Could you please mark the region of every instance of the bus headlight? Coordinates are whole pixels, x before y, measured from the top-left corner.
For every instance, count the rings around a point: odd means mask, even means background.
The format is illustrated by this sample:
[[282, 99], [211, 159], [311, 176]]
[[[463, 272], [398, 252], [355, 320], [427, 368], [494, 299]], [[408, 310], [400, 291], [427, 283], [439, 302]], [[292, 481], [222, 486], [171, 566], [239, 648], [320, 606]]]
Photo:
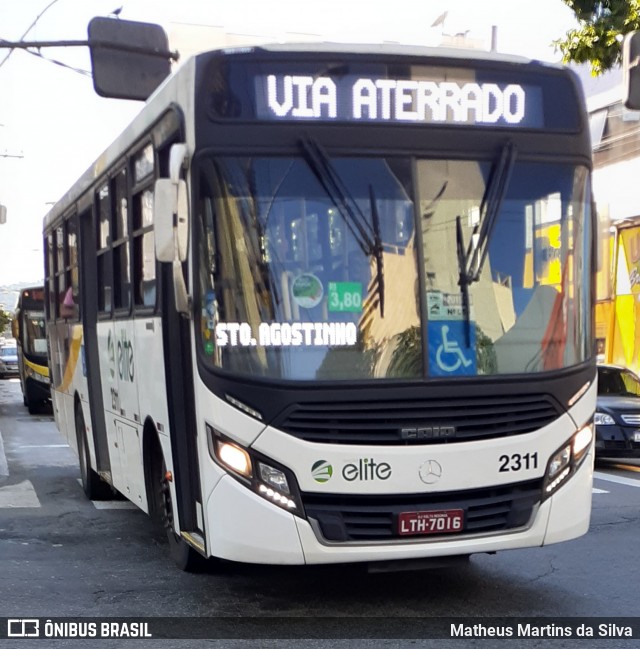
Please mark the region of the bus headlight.
[[216, 457], [225, 467], [244, 477], [248, 478], [252, 478], [252, 465], [250, 456], [245, 450], [235, 444], [217, 438], [215, 441]]
[[289, 494], [290, 492], [286, 476], [282, 471], [261, 462], [258, 462], [260, 477], [263, 482], [267, 485], [277, 489], [284, 493]]
[[49, 377], [41, 374], [28, 365], [25, 365], [25, 373], [27, 377], [39, 382], [44, 383], [49, 383]]
[[551, 457], [547, 465], [543, 490], [543, 500], [551, 496], [579, 467], [586, 456], [593, 440], [593, 425], [589, 424], [580, 430], [561, 448]]
[[271, 461], [254, 452], [247, 449], [217, 433], [210, 425], [206, 423], [209, 450], [212, 457], [215, 461], [243, 484], [268, 501], [299, 516], [303, 516], [303, 510], [297, 484], [293, 474], [282, 467], [277, 466]]

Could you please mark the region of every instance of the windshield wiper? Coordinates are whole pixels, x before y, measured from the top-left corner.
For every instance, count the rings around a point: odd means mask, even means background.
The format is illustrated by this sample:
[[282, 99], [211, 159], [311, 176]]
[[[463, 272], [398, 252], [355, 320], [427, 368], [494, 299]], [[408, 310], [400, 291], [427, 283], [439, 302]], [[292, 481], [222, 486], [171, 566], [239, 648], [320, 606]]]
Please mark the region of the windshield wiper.
[[373, 252], [376, 262], [376, 289], [378, 293], [381, 317], [384, 317], [384, 304], [385, 294], [383, 264], [383, 247], [380, 232], [380, 222], [374, 189], [372, 185], [369, 185], [369, 193], [371, 214], [374, 232], [374, 243]]
[[502, 148], [500, 155], [493, 168], [484, 193], [480, 208], [480, 215], [478, 221], [474, 227], [468, 246], [465, 257], [464, 273], [468, 282], [472, 283], [478, 281], [488, 252], [488, 246], [497, 218], [502, 206], [513, 168], [517, 151], [512, 142], [507, 142]]
[[456, 249], [459, 272], [459, 278], [458, 282], [462, 295], [462, 310], [465, 322], [465, 347], [470, 348], [470, 315], [469, 292], [468, 287], [470, 282], [464, 270], [466, 266], [466, 255], [464, 245], [463, 234], [461, 220], [461, 216], [456, 216]]
[[308, 135], [301, 140], [302, 150], [311, 169], [327, 192], [363, 253], [368, 256], [373, 255], [376, 261], [376, 292], [378, 293], [381, 316], [384, 317], [383, 249], [380, 235], [379, 216], [372, 187], [370, 186], [370, 199], [373, 228], [335, 169], [329, 156], [315, 139]]
[[516, 146], [509, 140], [502, 148], [488, 180], [480, 207], [480, 216], [473, 229], [466, 251], [464, 247], [464, 240], [460, 215], [456, 217], [456, 246], [459, 274], [459, 284], [462, 294], [466, 344], [470, 347], [470, 309], [468, 288], [470, 284], [479, 281], [484, 263], [486, 259], [493, 230], [504, 201], [517, 153]]

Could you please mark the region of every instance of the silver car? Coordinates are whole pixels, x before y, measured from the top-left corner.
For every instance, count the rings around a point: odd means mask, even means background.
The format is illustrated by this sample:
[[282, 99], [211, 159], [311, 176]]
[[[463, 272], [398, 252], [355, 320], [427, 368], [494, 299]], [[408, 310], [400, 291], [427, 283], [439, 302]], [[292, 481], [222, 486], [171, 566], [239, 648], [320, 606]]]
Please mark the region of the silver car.
[[5, 346], [0, 347], [0, 378], [5, 378], [8, 376], [18, 376], [19, 374], [17, 350], [16, 346], [5, 345]]

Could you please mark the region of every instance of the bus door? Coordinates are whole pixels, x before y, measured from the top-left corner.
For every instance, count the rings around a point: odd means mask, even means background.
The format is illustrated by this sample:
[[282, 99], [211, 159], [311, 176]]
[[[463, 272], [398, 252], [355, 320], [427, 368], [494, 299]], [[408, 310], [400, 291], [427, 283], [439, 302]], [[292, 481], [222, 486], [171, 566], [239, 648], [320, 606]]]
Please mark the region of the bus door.
[[80, 267], [86, 271], [79, 274], [78, 280], [81, 286], [79, 293], [81, 302], [79, 306], [83, 327], [83, 369], [87, 377], [87, 397], [90, 407], [91, 427], [96, 459], [96, 472], [111, 475], [111, 466], [103, 406], [102, 385], [102, 375], [100, 369], [100, 358], [98, 340], [98, 325], [96, 316], [98, 311], [98, 297], [99, 291], [95, 290], [96, 280], [95, 266], [96, 254], [95, 250], [96, 233], [94, 225], [93, 210], [89, 208], [79, 216], [79, 235], [80, 239], [79, 252], [81, 257]]
[[122, 479], [117, 489], [139, 506], [146, 506], [142, 452], [142, 422], [138, 394], [138, 381], [144, 380], [143, 361], [135, 345], [135, 324], [133, 314], [133, 290], [131, 260], [131, 232], [130, 211], [128, 203], [128, 186], [127, 167], [122, 167], [111, 180], [112, 207], [111, 211], [113, 222], [112, 232], [113, 278], [113, 323], [112, 336], [107, 345], [110, 362], [115, 371], [115, 386], [111, 406], [113, 414], [113, 435], [118, 451]]
[[[205, 533], [202, 522], [202, 501], [198, 452], [197, 447], [197, 424], [195, 402], [194, 376], [196, 372], [191, 359], [191, 319], [185, 317], [177, 310], [174, 284], [173, 267], [171, 263], [161, 263], [160, 268], [160, 300], [162, 315], [162, 328], [168, 411], [171, 434], [171, 448], [173, 464], [173, 472], [180, 531], [189, 533], [191, 540], [195, 531], [204, 542]], [[186, 264], [182, 264], [183, 277], [187, 277]], [[160, 155], [161, 159], [170, 152], [166, 149]], [[172, 156], [178, 162], [178, 156]], [[163, 178], [159, 183], [166, 182]], [[159, 215], [154, 214], [154, 220]]]
[[110, 409], [108, 426], [111, 426], [110, 436], [119, 465], [119, 476], [114, 479], [114, 486], [134, 502], [143, 505], [144, 482], [142, 469], [141, 432], [136, 374], [134, 324], [130, 318], [122, 319], [115, 318], [108, 335], [107, 346], [109, 357], [110, 369], [114, 374], [111, 386], [111, 403], [105, 405], [105, 410]]

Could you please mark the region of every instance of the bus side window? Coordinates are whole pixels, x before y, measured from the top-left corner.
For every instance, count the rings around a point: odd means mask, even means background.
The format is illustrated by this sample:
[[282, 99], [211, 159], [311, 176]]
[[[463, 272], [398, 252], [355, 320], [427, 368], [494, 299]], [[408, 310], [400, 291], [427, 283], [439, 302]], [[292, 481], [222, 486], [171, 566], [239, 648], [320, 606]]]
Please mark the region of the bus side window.
[[134, 268], [135, 304], [139, 307], [154, 307], [156, 303], [156, 265], [153, 226], [153, 190], [151, 186], [133, 195], [133, 256]]
[[77, 307], [74, 300], [72, 287], [69, 287], [63, 297], [60, 306], [60, 316], [65, 319], [70, 318], [74, 318], [77, 313]]
[[113, 283], [112, 250], [111, 207], [110, 199], [109, 184], [105, 183], [96, 193], [98, 224], [96, 246], [98, 282], [98, 311], [103, 314], [110, 314], [112, 310], [112, 289]]

